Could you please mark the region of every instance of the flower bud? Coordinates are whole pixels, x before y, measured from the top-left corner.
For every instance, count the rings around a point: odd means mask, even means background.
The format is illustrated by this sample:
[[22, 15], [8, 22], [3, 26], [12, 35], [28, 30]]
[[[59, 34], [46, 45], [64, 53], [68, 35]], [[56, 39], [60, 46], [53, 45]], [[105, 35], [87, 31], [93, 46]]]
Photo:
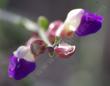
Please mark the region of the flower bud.
[[48, 32], [48, 36], [49, 40], [53, 45], [54, 41], [55, 43], [56, 33], [58, 29], [63, 23], [59, 20], [52, 22], [49, 26]]
[[49, 23], [48, 19], [46, 17], [42, 16], [40, 16], [39, 18], [38, 16], [38, 21], [37, 21], [39, 26], [45, 31], [47, 31]]
[[28, 46], [30, 46], [31, 50], [35, 57], [36, 56], [37, 56], [43, 53], [44, 53], [45, 49], [46, 49], [46, 45], [42, 39], [38, 37], [33, 37], [29, 39], [27, 43]]
[[61, 58], [68, 58], [73, 55], [76, 49], [76, 46], [74, 45], [70, 45], [66, 43], [62, 43], [60, 44], [54, 48], [54, 50], [57, 56]]

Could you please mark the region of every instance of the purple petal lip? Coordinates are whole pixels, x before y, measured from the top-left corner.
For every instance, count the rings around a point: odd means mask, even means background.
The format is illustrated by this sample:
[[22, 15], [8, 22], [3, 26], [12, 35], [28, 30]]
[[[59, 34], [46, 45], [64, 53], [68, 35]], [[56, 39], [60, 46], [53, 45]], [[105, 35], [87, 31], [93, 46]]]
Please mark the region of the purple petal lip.
[[9, 77], [13, 78], [17, 80], [23, 79], [24, 78], [29, 74], [35, 70], [36, 66], [35, 62], [29, 62], [25, 60], [20, 58], [20, 59], [16, 57], [13, 55], [12, 55], [10, 59], [10, 61], [8, 69], [8, 73]]
[[91, 13], [87, 11], [85, 11], [82, 17], [81, 22], [78, 28], [75, 33], [79, 36], [84, 36], [95, 33], [96, 32], [102, 27], [103, 17], [94, 13]]

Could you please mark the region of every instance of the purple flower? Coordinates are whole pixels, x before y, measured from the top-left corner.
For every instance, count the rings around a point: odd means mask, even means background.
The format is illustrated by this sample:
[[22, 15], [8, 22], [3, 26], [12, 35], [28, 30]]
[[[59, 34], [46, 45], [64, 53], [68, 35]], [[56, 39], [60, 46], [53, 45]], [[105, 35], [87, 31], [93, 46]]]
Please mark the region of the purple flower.
[[10, 60], [8, 69], [8, 73], [9, 77], [13, 78], [17, 80], [19, 80], [25, 77], [29, 74], [34, 71], [36, 67], [35, 60], [32, 54], [31, 53], [30, 48], [25, 46], [20, 46], [14, 53], [11, 57], [10, 55]]
[[10, 58], [9, 68], [8, 69], [8, 73], [9, 77], [13, 78], [17, 80], [19, 80], [25, 77], [29, 74], [34, 71], [36, 66], [35, 62], [30, 62], [20, 58], [15, 57], [17, 56], [12, 55]]
[[100, 29], [102, 25], [103, 17], [94, 13], [91, 13], [87, 11], [84, 11], [83, 15], [81, 19], [80, 25], [79, 26], [75, 32], [78, 36], [85, 36], [96, 32]]
[[68, 13], [68, 14], [66, 19], [64, 23], [64, 30], [66, 28], [70, 33], [72, 30], [73, 34], [74, 34], [74, 33], [79, 36], [84, 36], [95, 33], [96, 32], [101, 28], [103, 20], [103, 17], [94, 13], [91, 13], [83, 9], [75, 9], [71, 11]]

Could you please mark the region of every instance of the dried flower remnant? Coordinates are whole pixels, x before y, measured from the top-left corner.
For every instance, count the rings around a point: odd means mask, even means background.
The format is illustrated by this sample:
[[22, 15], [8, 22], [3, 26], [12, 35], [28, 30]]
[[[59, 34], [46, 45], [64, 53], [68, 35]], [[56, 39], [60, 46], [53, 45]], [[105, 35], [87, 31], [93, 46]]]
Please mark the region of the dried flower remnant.
[[60, 58], [68, 58], [73, 55], [76, 49], [76, 46], [74, 45], [70, 45], [66, 43], [62, 43], [60, 44], [54, 48], [56, 55]]
[[[27, 76], [32, 72], [35, 70], [36, 66], [36, 57], [38, 58], [39, 55], [44, 53], [46, 49], [47, 51], [48, 49], [49, 57], [53, 57], [54, 55], [54, 54], [60, 58], [65, 59], [69, 58], [74, 54], [76, 49], [76, 45], [71, 45], [67, 43], [65, 43], [63, 39], [68, 38], [74, 38], [72, 37], [76, 34], [78, 36], [85, 36], [96, 32], [101, 28], [103, 21], [103, 17], [98, 15], [94, 13], [91, 13], [83, 9], [74, 9], [68, 13], [67, 17], [64, 22], [57, 20], [53, 22], [48, 25], [48, 19], [42, 16], [39, 19], [38, 17], [39, 33], [38, 33], [35, 31], [31, 38], [26, 42], [26, 45], [22, 46], [19, 47], [13, 54], [10, 59], [8, 70], [9, 77], [11, 77], [17, 80], [20, 80]], [[44, 38], [48, 38], [48, 40], [46, 39]]]

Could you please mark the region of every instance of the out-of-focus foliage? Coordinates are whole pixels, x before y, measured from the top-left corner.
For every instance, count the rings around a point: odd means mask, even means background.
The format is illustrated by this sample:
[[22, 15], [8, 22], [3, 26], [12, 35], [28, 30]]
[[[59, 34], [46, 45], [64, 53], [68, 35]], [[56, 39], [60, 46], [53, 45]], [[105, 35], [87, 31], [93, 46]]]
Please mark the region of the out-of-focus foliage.
[[2, 8], [6, 7], [6, 6], [8, 2], [8, 0], [0, 0], [0, 8]]

